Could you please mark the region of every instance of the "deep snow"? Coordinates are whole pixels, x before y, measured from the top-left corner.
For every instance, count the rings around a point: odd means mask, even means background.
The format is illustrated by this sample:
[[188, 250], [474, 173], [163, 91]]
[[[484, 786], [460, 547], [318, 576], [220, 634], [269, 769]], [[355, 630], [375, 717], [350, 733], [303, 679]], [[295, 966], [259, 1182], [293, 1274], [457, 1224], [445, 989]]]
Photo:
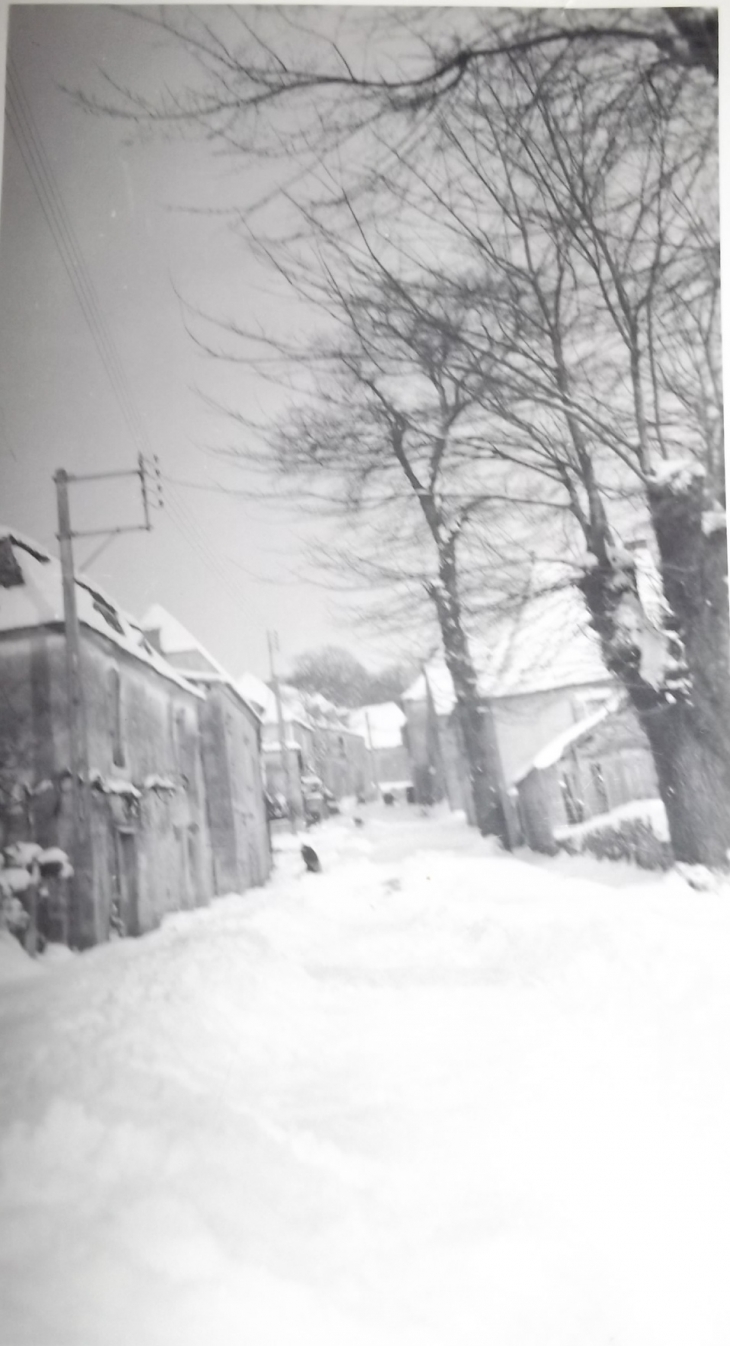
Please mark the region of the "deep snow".
[[694, 893], [675, 874], [657, 878], [583, 857], [545, 862], [502, 856], [457, 820], [372, 807], [361, 830], [343, 817], [312, 834], [325, 872], [305, 875], [294, 839], [283, 838], [272, 886], [170, 919], [152, 936], [37, 965], [0, 948], [11, 975], [0, 989], [2, 1096], [0, 1282], [0, 1343], [15, 1346], [485, 1346], [726, 1346], [730, 1339], [730, 1005], [728, 893]]

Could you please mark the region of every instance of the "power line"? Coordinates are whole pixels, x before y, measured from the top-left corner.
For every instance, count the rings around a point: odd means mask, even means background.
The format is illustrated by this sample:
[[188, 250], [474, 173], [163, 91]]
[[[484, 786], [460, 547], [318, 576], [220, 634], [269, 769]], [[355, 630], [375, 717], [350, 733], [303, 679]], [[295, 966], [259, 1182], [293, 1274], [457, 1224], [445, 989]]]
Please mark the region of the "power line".
[[6, 109], [8, 123], [19, 150], [65, 270], [69, 279], [123, 418], [138, 447], [150, 453], [151, 448], [144, 424], [137, 410], [125, 372], [102, 312], [95, 287], [33, 117], [14, 63], [10, 59], [8, 63]]
[[241, 607], [243, 595], [241, 587], [228, 574], [221, 559], [216, 556], [180, 501], [170, 497], [168, 514], [174, 526], [209, 571], [224, 588], [237, 605]]
[[[132, 391], [113, 339], [108, 329], [95, 287], [57, 181], [45, 150], [12, 58], [8, 63], [6, 92], [6, 116], [46, 221], [120, 411], [137, 447], [150, 458], [154, 457], [144, 422], [136, 406]], [[241, 589], [229, 576], [221, 559], [215, 555], [179, 497], [170, 501], [170, 513], [173, 524], [184, 539], [237, 604], [241, 603]]]

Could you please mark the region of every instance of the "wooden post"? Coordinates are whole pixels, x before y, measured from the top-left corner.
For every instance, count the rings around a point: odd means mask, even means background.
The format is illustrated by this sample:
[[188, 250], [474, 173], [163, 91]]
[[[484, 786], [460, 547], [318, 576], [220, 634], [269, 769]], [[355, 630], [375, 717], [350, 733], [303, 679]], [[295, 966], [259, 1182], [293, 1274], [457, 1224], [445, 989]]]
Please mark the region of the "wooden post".
[[[449, 783], [442, 743], [440, 726], [426, 664], [422, 666], [426, 695], [427, 723], [427, 752], [429, 770], [433, 769], [432, 783], [438, 779], [437, 772], [440, 776], [439, 787], [446, 799], [450, 809], [454, 807], [449, 788]], [[432, 762], [431, 746], [435, 747], [435, 763]]]
[[25, 905], [28, 916], [28, 925], [25, 932], [23, 942], [27, 953], [34, 958], [38, 951], [38, 890], [40, 882], [40, 873], [38, 864], [34, 861], [30, 867], [30, 887], [26, 890]]
[[278, 678], [275, 667], [274, 651], [276, 639], [276, 634], [272, 632], [267, 632], [271, 681], [276, 703], [281, 758], [284, 771], [287, 802], [287, 811], [291, 830], [293, 834], [297, 834], [297, 826], [293, 782], [289, 752], [286, 736], [286, 727]]
[[67, 685], [69, 747], [69, 764], [71, 775], [72, 844], [71, 857], [74, 868], [71, 909], [69, 915], [69, 938], [72, 945], [82, 947], [97, 942], [96, 919], [91, 861], [88, 741], [82, 678], [80, 630], [76, 600], [76, 589], [68, 491], [68, 473], [60, 468], [54, 476], [57, 496], [59, 550], [62, 577]]
[[368, 743], [370, 755], [372, 776], [378, 798], [380, 797], [380, 784], [374, 747], [373, 744], [371, 728], [369, 716], [367, 708], [364, 713]]

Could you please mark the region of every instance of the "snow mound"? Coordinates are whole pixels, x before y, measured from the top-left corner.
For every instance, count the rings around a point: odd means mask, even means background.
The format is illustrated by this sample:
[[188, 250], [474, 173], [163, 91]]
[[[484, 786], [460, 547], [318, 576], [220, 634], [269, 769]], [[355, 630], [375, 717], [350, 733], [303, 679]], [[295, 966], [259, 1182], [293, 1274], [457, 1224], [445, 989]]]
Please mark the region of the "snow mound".
[[37, 963], [28, 955], [15, 938], [7, 931], [0, 928], [0, 985], [34, 977], [39, 971]]

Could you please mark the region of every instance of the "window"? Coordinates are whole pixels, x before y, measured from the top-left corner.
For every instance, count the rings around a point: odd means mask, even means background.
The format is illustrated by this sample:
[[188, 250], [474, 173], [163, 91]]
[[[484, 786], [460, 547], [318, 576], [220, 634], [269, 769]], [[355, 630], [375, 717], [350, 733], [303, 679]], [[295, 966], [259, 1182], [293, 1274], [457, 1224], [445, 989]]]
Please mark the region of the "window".
[[186, 750], [187, 744], [185, 713], [183, 709], [178, 707], [174, 714], [174, 746], [176, 766], [184, 780], [188, 774], [188, 766]]
[[112, 759], [114, 764], [121, 767], [125, 765], [125, 758], [123, 736], [123, 723], [120, 673], [116, 667], [109, 670], [108, 681], [109, 707], [112, 744]]

